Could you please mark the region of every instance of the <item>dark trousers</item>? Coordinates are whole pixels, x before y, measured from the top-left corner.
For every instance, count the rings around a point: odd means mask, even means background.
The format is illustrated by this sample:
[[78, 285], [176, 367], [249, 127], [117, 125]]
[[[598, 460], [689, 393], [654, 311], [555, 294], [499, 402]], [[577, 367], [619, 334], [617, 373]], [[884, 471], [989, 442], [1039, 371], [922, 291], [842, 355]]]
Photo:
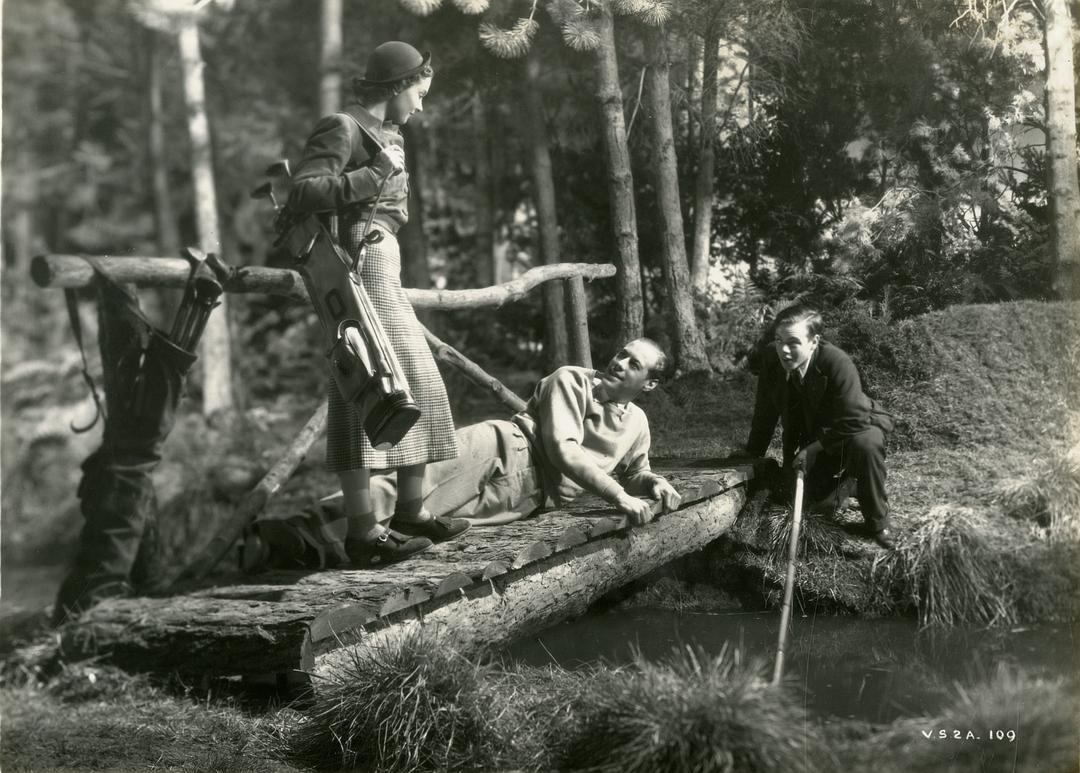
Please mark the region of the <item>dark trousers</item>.
[[873, 531], [879, 531], [888, 526], [889, 508], [886, 491], [885, 436], [880, 428], [874, 426], [842, 442], [838, 453], [820, 452], [805, 479], [805, 500], [827, 509], [831, 501], [837, 507], [854, 484], [854, 493], [860, 505], [865, 523]]

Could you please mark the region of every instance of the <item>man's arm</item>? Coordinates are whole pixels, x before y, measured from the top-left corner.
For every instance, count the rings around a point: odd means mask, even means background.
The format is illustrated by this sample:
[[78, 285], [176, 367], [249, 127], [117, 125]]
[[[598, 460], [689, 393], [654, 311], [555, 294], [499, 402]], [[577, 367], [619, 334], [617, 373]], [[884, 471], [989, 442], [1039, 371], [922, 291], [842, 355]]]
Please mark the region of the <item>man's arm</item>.
[[840, 350], [834, 349], [835, 356], [830, 358], [828, 369], [829, 387], [825, 397], [829, 404], [828, 410], [833, 421], [821, 430], [819, 438], [821, 446], [830, 453], [837, 453], [843, 440], [869, 428], [870, 424], [870, 402], [862, 390], [860, 378], [856, 366], [849, 356]]
[[652, 517], [651, 505], [628, 493], [618, 481], [601, 468], [581, 445], [584, 435], [585, 412], [591, 384], [581, 382], [581, 373], [570, 370], [561, 370], [552, 375], [540, 395], [538, 410], [540, 416], [539, 427], [543, 445], [550, 463], [585, 490], [600, 496], [628, 515], [634, 523], [644, 523]]
[[676, 509], [681, 501], [681, 496], [666, 479], [652, 471], [649, 459], [649, 452], [651, 448], [651, 433], [646, 419], [634, 445], [622, 462], [624, 468], [618, 476], [627, 493], [637, 496], [646, 496], [660, 501], [662, 511], [667, 512]]
[[[750, 432], [746, 446], [746, 453], [753, 457], [760, 457], [765, 455], [772, 440], [776, 425], [780, 417], [780, 412], [770, 393], [774, 367], [772, 362], [767, 361], [761, 365], [757, 380], [754, 406]], [[770, 351], [763, 356], [775, 359], [775, 354]]]

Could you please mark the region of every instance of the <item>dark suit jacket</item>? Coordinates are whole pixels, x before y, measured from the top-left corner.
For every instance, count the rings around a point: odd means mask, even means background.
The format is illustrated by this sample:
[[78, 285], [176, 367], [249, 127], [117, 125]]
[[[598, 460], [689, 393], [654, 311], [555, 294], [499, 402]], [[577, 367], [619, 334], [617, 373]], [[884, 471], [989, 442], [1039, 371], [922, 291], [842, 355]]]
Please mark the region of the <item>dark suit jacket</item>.
[[[383, 124], [357, 103], [340, 112], [320, 119], [306, 143], [302, 157], [293, 174], [288, 206], [296, 212], [341, 212], [352, 207], [370, 207], [376, 196], [380, 182], [391, 167], [383, 160], [375, 161], [379, 148], [374, 138], [383, 145], [404, 144], [401, 135], [392, 124]], [[397, 174], [387, 180], [379, 205], [380, 215], [395, 220], [399, 226], [407, 221], [407, 174]]]
[[768, 449], [777, 421], [782, 422], [784, 463], [788, 464], [800, 448], [818, 439], [827, 453], [839, 453], [842, 441], [875, 425], [887, 432], [892, 430], [892, 420], [862, 390], [859, 373], [847, 353], [822, 340], [811, 360], [802, 385], [801, 416], [792, 415], [789, 391], [794, 388], [774, 351], [767, 351], [759, 373], [751, 430], [747, 445], [748, 454], [762, 457]]

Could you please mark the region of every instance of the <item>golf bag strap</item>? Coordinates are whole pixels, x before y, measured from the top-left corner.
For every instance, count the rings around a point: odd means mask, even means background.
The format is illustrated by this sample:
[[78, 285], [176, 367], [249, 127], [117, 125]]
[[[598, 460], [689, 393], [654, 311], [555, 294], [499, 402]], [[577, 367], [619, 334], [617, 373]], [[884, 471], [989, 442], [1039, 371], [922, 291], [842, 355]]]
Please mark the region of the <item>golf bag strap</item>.
[[[89, 389], [95, 405], [95, 414], [87, 426], [79, 427], [71, 422], [70, 427], [73, 432], [80, 434], [91, 430], [102, 417], [107, 418], [105, 407], [89, 369], [83, 338], [81, 320], [78, 307], [78, 296], [74, 289], [66, 288], [64, 292], [67, 310], [74, 337], [79, 350], [82, 364], [82, 376]], [[123, 306], [124, 313], [134, 318], [140, 323], [137, 327], [141, 332], [141, 342], [143, 350], [147, 347], [149, 340], [149, 330], [153, 330], [150, 323], [126, 293], [122, 293], [126, 300]], [[96, 278], [109, 284], [119, 290], [122, 286], [112, 278], [99, 260], [91, 256], [82, 256], [92, 268]]]
[[79, 351], [82, 363], [81, 374], [90, 391], [95, 407], [95, 413], [89, 424], [80, 428], [73, 421], [69, 425], [72, 431], [77, 434], [85, 433], [94, 427], [105, 412], [104, 406], [92, 376], [89, 371], [82, 335], [81, 319], [79, 315], [77, 294], [74, 289], [68, 288], [64, 292], [69, 319]]

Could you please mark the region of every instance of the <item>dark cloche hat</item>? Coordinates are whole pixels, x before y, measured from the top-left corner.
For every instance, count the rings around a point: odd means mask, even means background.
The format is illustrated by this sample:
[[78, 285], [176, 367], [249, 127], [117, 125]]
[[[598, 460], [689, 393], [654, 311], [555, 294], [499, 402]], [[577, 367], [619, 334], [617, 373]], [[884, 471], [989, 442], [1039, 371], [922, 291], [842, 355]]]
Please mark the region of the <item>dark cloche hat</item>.
[[370, 86], [387, 85], [416, 74], [425, 66], [429, 64], [431, 56], [429, 51], [422, 53], [408, 43], [397, 41], [390, 41], [377, 46], [369, 56], [365, 75], [354, 80], [357, 85]]

